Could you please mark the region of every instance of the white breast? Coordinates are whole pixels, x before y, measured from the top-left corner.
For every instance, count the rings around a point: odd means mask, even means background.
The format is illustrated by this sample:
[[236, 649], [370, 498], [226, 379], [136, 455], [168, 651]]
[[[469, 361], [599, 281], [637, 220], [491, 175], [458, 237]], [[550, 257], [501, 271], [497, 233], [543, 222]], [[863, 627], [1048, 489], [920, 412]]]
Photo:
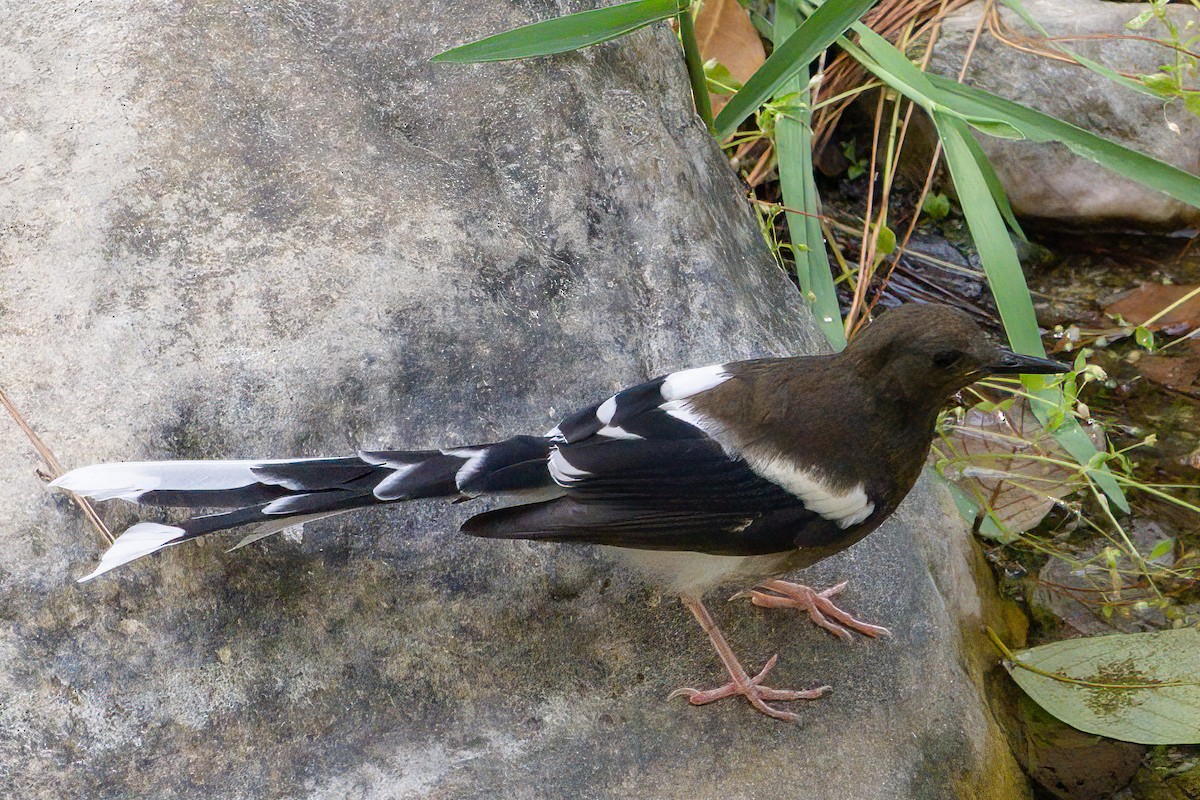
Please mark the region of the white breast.
[[686, 551], [654, 551], [604, 546], [608, 553], [642, 572], [653, 584], [668, 592], [698, 597], [708, 590], [721, 585], [748, 587], [756, 584], [766, 578], [778, 575], [790, 569], [789, 563], [798, 551], [752, 556], [725, 556]]

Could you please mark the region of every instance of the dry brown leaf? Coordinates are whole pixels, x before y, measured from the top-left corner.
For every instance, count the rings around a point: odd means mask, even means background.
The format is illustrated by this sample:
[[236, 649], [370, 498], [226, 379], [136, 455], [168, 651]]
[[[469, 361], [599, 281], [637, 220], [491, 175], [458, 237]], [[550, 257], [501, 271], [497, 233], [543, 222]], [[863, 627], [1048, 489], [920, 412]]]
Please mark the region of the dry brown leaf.
[[[706, 0], [695, 19], [695, 31], [702, 59], [706, 62], [714, 59], [725, 67], [738, 83], [745, 83], [764, 62], [766, 57], [765, 49], [747, 11], [734, 0]], [[728, 100], [730, 96], [710, 94], [714, 114], [718, 112]]]
[[[943, 471], [945, 476], [974, 498], [982, 498], [997, 523], [1011, 533], [1022, 533], [1036, 526], [1057, 502], [1081, 487], [1076, 468], [1040, 460], [1048, 458], [1073, 464], [1073, 460], [1040, 424], [1024, 400], [1018, 399], [1008, 411], [969, 410], [961, 423], [951, 426], [943, 432], [942, 453], [951, 456]], [[1103, 446], [1103, 434], [1096, 430], [1100, 437], [1099, 446]]]
[[[1165, 308], [1200, 287], [1193, 285], [1167, 285], [1159, 283], [1146, 283], [1121, 295], [1106, 307], [1105, 312], [1110, 315], [1118, 315], [1132, 325], [1141, 325]], [[1148, 326], [1153, 330], [1167, 329], [1177, 334], [1200, 326], [1200, 295], [1196, 295]]]
[[1172, 349], [1170, 355], [1145, 355], [1137, 361], [1137, 367], [1140, 373], [1149, 380], [1164, 387], [1192, 396], [1200, 397], [1200, 340], [1191, 339]]

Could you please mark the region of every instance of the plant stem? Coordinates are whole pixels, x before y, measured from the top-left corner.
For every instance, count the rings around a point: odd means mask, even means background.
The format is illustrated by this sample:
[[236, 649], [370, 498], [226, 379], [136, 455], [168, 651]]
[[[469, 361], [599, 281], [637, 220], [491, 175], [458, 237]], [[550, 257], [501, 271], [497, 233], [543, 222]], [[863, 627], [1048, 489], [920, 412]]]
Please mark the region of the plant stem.
[[687, 69], [697, 112], [711, 133], [715, 133], [714, 119], [703, 66], [696, 37], [691, 9], [684, 7], [678, 16], [680, 37], [682, 42]]

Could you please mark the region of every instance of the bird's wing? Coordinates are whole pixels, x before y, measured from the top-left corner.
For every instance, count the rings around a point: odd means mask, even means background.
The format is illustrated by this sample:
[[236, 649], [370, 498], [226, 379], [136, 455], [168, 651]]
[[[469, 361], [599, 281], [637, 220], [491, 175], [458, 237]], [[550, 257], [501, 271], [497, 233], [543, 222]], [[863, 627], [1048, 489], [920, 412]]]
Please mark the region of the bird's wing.
[[705, 438], [707, 434], [701, 426], [701, 421], [690, 407], [690, 399], [723, 383], [731, 377], [726, 365], [720, 364], [675, 372], [626, 389], [603, 401], [569, 416], [545, 436], [555, 444], [575, 444], [590, 441]]
[[504, 508], [477, 515], [463, 524], [464, 533], [492, 538], [518, 538], [584, 542], [648, 549], [681, 550], [730, 555], [751, 555], [787, 551], [801, 538], [808, 544], [824, 544], [845, 532], [834, 522], [823, 517], [785, 489], [759, 476], [743, 459], [732, 457], [713, 439], [695, 437], [676, 440], [650, 439], [560, 444], [550, 457], [550, 472], [565, 494], [554, 500]]
[[860, 528], [875, 506], [860, 486], [838, 491], [825, 482], [820, 474], [803, 468], [790, 455], [761, 448], [743, 454], [726, 436], [730, 420], [714, 419], [696, 408], [693, 402], [737, 373], [737, 365], [730, 364], [682, 371], [630, 388], [573, 415], [547, 434], [551, 446], [545, 466], [563, 496], [479, 514], [464, 525], [463, 531], [484, 537], [579, 541], [640, 548], [745, 555], [784, 551], [797, 547], [826, 547], [846, 537], [848, 527]]

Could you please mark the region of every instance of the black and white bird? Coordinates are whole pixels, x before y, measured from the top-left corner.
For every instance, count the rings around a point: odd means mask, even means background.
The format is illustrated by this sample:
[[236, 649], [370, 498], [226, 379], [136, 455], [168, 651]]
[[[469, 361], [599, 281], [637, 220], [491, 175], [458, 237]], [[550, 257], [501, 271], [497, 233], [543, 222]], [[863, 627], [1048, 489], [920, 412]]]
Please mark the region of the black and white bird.
[[946, 306], [907, 306], [885, 313], [836, 355], [757, 359], [682, 370], [627, 389], [568, 417], [543, 436], [517, 436], [497, 443], [443, 450], [363, 451], [341, 458], [116, 463], [84, 467], [63, 475], [50, 485], [98, 500], [121, 499], [151, 506], [224, 510], [173, 524], [141, 522], [122, 533], [84, 582], [135, 559], [203, 535], [251, 525], [244, 544], [287, 527], [356, 509], [422, 498], [498, 497], [514, 503], [473, 516], [461, 528], [471, 536], [610, 545], [662, 587], [678, 594], [706, 631], [730, 675], [730, 682], [715, 690], [680, 689], [693, 705], [739, 694], [770, 717], [795, 718], [769, 702], [814, 698], [827, 688], [797, 691], [768, 688], [760, 683], [774, 659], [754, 678], [742, 667], [701, 601], [703, 593], [722, 584], [750, 586], [750, 599], [761, 606], [803, 608], [816, 623], [847, 639], [850, 629], [874, 636], [887, 630], [855, 620], [828, 600], [841, 586], [820, 593], [776, 578], [852, 546], [879, 526], [912, 488], [927, 457], [938, 413], [953, 394], [987, 374], [1066, 372], [1056, 361], [1012, 353], [990, 341], [966, 314]]

